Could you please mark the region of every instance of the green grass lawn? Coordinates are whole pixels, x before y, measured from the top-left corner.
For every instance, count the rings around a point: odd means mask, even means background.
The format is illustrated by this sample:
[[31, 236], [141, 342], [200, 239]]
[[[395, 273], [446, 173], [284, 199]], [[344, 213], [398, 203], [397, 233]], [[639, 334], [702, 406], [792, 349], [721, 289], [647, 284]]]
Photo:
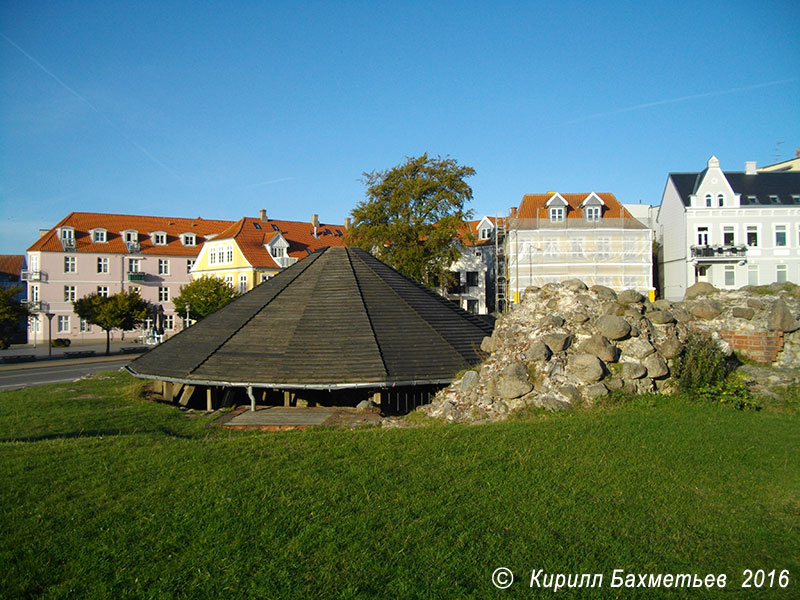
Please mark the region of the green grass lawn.
[[[402, 429], [323, 429], [277, 433], [226, 431], [208, 426], [210, 418], [139, 398], [139, 383], [124, 374], [106, 374], [91, 380], [0, 394], [0, 596], [12, 598], [397, 598], [673, 597], [800, 598], [800, 414], [792, 405], [778, 410], [740, 411], [728, 406], [659, 397], [592, 411], [547, 415], [492, 425], [440, 425]], [[611, 589], [612, 570], [639, 573], [726, 573], [727, 590]], [[554, 592], [528, 588], [532, 568], [549, 573], [604, 573], [603, 588]], [[789, 588], [741, 590], [743, 569], [789, 570]], [[500, 566], [511, 568], [517, 580], [509, 590], [494, 590], [491, 573]]]

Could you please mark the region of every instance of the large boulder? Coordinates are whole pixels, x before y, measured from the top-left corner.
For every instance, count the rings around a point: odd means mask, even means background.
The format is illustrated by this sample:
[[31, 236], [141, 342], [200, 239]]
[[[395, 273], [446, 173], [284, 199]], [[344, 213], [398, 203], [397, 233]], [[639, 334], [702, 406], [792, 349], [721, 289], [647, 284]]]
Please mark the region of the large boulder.
[[640, 379], [646, 375], [647, 375], [647, 368], [637, 362], [622, 362], [622, 377], [626, 380], [633, 380]]
[[551, 333], [542, 337], [542, 342], [554, 353], [564, 352], [569, 346], [571, 342], [571, 336], [563, 333]]
[[543, 341], [537, 340], [531, 344], [525, 354], [525, 360], [530, 363], [531, 362], [547, 361], [551, 357], [552, 353], [548, 346]]
[[793, 332], [800, 329], [800, 324], [791, 313], [788, 307], [782, 298], [779, 298], [774, 304], [769, 315], [768, 326], [770, 330], [777, 331], [781, 331], [785, 333]]
[[655, 310], [647, 312], [647, 316], [651, 323], [658, 325], [670, 324], [675, 322], [675, 317], [671, 312], [663, 310]]
[[522, 363], [517, 362], [509, 365], [502, 370], [497, 379], [495, 386], [497, 396], [508, 399], [518, 398], [530, 392], [534, 388], [528, 378], [528, 371], [526, 366]]
[[617, 295], [617, 301], [622, 304], [627, 304], [640, 303], [644, 301], [644, 296], [636, 290], [629, 289], [621, 292]]
[[566, 288], [573, 291], [582, 291], [587, 289], [586, 284], [582, 280], [578, 279], [571, 279], [562, 281], [562, 285]]
[[755, 309], [748, 307], [742, 307], [738, 306], [732, 308], [731, 313], [734, 318], [742, 319], [747, 320], [752, 320], [755, 315]]
[[699, 296], [708, 295], [718, 292], [718, 289], [709, 283], [705, 282], [697, 282], [688, 288], [684, 296], [684, 301], [691, 300]]
[[714, 319], [722, 313], [722, 307], [717, 302], [710, 300], [700, 300], [691, 307], [690, 311], [695, 317], [706, 320], [710, 320]]
[[596, 293], [600, 299], [615, 301], [617, 300], [617, 293], [612, 289], [608, 287], [600, 285], [595, 285], [590, 288], [591, 291]]
[[595, 325], [599, 333], [610, 340], [620, 340], [625, 338], [631, 333], [631, 326], [624, 318], [614, 315], [603, 315], [597, 319]]
[[605, 362], [617, 362], [620, 352], [618, 348], [613, 345], [602, 335], [594, 335], [580, 345], [579, 351], [585, 353], [593, 355]]
[[567, 366], [567, 372], [571, 375], [584, 382], [589, 383], [593, 383], [602, 379], [605, 373], [603, 363], [595, 356], [590, 354], [580, 353], [571, 356], [568, 361]]
[[648, 377], [655, 379], [659, 379], [669, 375], [669, 369], [664, 361], [656, 355], [650, 355], [644, 360], [644, 365], [647, 370]]
[[464, 374], [461, 381], [460, 388], [462, 392], [469, 392], [478, 382], [480, 378], [479, 374], [476, 371], [470, 370]]
[[644, 337], [638, 337], [621, 343], [621, 349], [624, 356], [636, 359], [637, 360], [642, 360], [655, 352], [655, 349], [651, 343]]

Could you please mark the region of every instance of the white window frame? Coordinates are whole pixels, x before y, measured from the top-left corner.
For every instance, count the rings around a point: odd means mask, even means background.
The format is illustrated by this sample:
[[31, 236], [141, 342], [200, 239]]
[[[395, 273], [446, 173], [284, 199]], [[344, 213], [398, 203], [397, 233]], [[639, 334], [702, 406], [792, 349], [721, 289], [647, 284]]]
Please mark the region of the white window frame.
[[141, 273], [141, 259], [137, 258], [128, 258], [128, 268], [127, 273]]
[[74, 228], [68, 227], [62, 227], [59, 232], [59, 240], [75, 240], [75, 235]]
[[[759, 247], [760, 237], [760, 225], [757, 224], [753, 225], [746, 225], [745, 231], [746, 235], [745, 240], [746, 246], [754, 248]], [[755, 233], [756, 238], [755, 240], [756, 244], [750, 244], [750, 233]]]
[[[773, 228], [774, 232], [773, 242], [775, 248], [787, 248], [789, 240], [788, 230], [788, 226], [785, 224], [774, 224]], [[781, 244], [778, 243], [778, 237], [779, 233], [783, 233], [783, 243]]]
[[234, 278], [232, 274], [226, 274], [224, 277], [224, 281], [226, 285], [227, 285], [232, 289], [234, 289]]
[[107, 243], [107, 231], [103, 229], [92, 229], [92, 243]]
[[712, 194], [708, 193], [705, 196], [705, 207], [712, 207], [713, 199]]
[[126, 244], [133, 243], [138, 243], [138, 231], [134, 230], [127, 230], [124, 232], [124, 240]]
[[[725, 287], [732, 288], [736, 286], [736, 282], [735, 265], [724, 265], [723, 281]], [[730, 276], [730, 282], [728, 281]]]
[[64, 273], [77, 273], [76, 266], [76, 257], [72, 256], [64, 256]]
[[76, 298], [76, 287], [73, 285], [64, 285], [64, 302], [75, 302]]
[[[712, 226], [708, 225], [699, 224], [695, 226], [695, 242], [697, 246], [707, 246], [711, 245], [712, 241], [711, 231], [711, 227]], [[705, 231], [705, 243], [701, 243], [700, 238], [701, 229]]]
[[90, 332], [91, 326], [87, 320], [85, 319], [80, 319], [79, 326], [79, 332], [82, 333], [86, 333]]
[[97, 286], [97, 295], [105, 298], [109, 297], [109, 290], [108, 286], [102, 285], [101, 286]]
[[225, 248], [226, 256], [226, 264], [233, 264], [234, 260], [234, 255], [233, 244], [227, 244]]
[[484, 227], [486, 228], [481, 228], [479, 232], [479, 239], [482, 240], [488, 240], [490, 237], [491, 230], [492, 229]]
[[70, 334], [70, 315], [57, 315], [57, 333], [62, 334]]
[[158, 261], [158, 275], [169, 275], [169, 260], [160, 258]]
[[187, 259], [187, 263], [186, 270], [187, 273], [191, 273], [191, 271], [196, 261], [195, 259]]
[[[732, 246], [736, 245], [736, 238], [737, 240], [736, 229], [736, 225], [726, 224], [721, 226], [721, 238], [723, 246]], [[726, 233], [731, 233], [731, 242], [729, 243], [725, 242]]]
[[159, 286], [158, 291], [158, 302], [167, 302], [170, 300], [169, 287], [167, 286]]
[[39, 288], [39, 284], [29, 285], [29, 291], [30, 299], [29, 297], [30, 302], [39, 302], [40, 298]]
[[217, 249], [214, 245], [209, 248], [209, 265], [213, 265], [217, 263]]
[[167, 235], [165, 232], [159, 231], [157, 232], [153, 232], [152, 235], [153, 245], [164, 246], [162, 245], [167, 245]]
[[717, 206], [719, 207], [723, 207], [724, 205], [724, 201], [725, 197], [723, 193], [718, 193], [717, 198]]
[[776, 267], [776, 277], [775, 282], [782, 283], [788, 281], [788, 266], [785, 264], [777, 264]]
[[170, 314], [166, 314], [165, 316], [164, 314], [164, 327], [166, 330], [170, 330], [170, 331], [175, 329], [175, 322], [174, 315]]
[[566, 211], [564, 206], [551, 206], [548, 210], [548, 217], [550, 222], [565, 222], [565, 215]]
[[238, 287], [238, 294], [242, 294], [247, 292], [248, 280], [247, 274], [239, 274]]
[[584, 208], [584, 212], [586, 221], [593, 222], [599, 222], [601, 218], [601, 206], [588, 206]]
[[109, 259], [106, 257], [97, 257], [97, 274], [109, 274]]
[[184, 246], [192, 246], [190, 247], [196, 246], [196, 238], [195, 234], [188, 233], [186, 234], [182, 234], [181, 239]]

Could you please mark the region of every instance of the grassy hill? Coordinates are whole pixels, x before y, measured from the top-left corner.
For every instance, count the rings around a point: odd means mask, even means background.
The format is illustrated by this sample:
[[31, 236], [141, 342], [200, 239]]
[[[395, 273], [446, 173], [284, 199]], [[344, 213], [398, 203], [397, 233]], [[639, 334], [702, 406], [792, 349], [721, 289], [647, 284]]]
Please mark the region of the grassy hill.
[[[585, 412], [534, 415], [518, 421], [479, 426], [439, 425], [401, 429], [324, 429], [277, 433], [226, 431], [208, 425], [211, 418], [140, 399], [140, 384], [122, 373], [108, 374], [85, 381], [0, 394], [0, 596], [11, 598], [527, 598], [554, 596], [551, 591], [528, 588], [532, 572], [604, 574], [603, 588], [566, 591], [566, 597], [798, 597], [800, 586], [800, 417], [795, 400], [758, 412], [737, 410], [727, 405], [656, 396]], [[614, 568], [630, 573], [726, 573], [727, 590], [611, 589]], [[744, 569], [776, 570], [773, 588], [741, 589]], [[495, 590], [490, 578], [497, 567], [511, 568], [516, 580], [509, 590]], [[789, 570], [790, 586], [779, 588], [777, 574]]]

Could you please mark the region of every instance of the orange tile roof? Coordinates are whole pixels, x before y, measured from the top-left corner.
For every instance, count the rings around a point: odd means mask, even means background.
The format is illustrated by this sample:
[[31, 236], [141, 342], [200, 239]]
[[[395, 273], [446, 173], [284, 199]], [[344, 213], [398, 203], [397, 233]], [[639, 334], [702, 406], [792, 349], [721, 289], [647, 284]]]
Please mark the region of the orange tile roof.
[[[484, 218], [488, 219], [490, 222], [496, 226], [496, 219], [493, 217], [485, 217], [481, 219], [465, 222], [460, 232], [459, 237], [462, 243], [479, 246], [481, 245], [494, 244], [494, 240], [490, 238], [484, 240], [480, 239], [479, 234], [478, 225], [482, 222]], [[466, 233], [468, 230], [475, 239], [471, 241], [467, 239]]]
[[[557, 192], [549, 192], [545, 194], [525, 194], [515, 217], [523, 219], [547, 219], [548, 215], [545, 205], [550, 198], [554, 196]], [[602, 218], [614, 218], [635, 219], [622, 205], [612, 193], [595, 193], [605, 204], [602, 214]], [[569, 205], [566, 215], [568, 219], [583, 219], [585, 215], [579, 205], [592, 193], [567, 194], [558, 193]]]
[[[75, 231], [75, 251], [90, 253], [108, 253], [129, 254], [121, 232], [128, 230], [136, 230], [139, 234], [140, 254], [196, 256], [207, 236], [221, 232], [231, 225], [232, 221], [210, 220], [199, 218], [161, 217], [95, 213], [72, 212], [29, 247], [27, 251], [44, 251], [63, 252], [62, 246], [56, 231], [58, 227], [72, 227]], [[167, 245], [153, 245], [149, 234], [153, 232], [165, 232], [167, 237]], [[91, 230], [101, 228], [107, 230], [107, 242], [92, 242]], [[183, 246], [180, 237], [182, 233], [194, 233], [196, 237], [196, 246]]]
[[313, 226], [308, 222], [287, 221], [270, 219], [263, 221], [257, 218], [245, 217], [236, 222], [216, 236], [215, 240], [234, 239], [247, 260], [254, 267], [279, 268], [264, 245], [275, 237], [279, 231], [289, 244], [288, 255], [299, 260], [319, 249], [330, 246], [345, 246], [344, 235], [345, 231], [344, 226], [321, 223], [317, 229], [317, 238], [313, 234]]
[[0, 255], [0, 277], [8, 278], [14, 280], [18, 280], [24, 263], [25, 257], [24, 255]]

